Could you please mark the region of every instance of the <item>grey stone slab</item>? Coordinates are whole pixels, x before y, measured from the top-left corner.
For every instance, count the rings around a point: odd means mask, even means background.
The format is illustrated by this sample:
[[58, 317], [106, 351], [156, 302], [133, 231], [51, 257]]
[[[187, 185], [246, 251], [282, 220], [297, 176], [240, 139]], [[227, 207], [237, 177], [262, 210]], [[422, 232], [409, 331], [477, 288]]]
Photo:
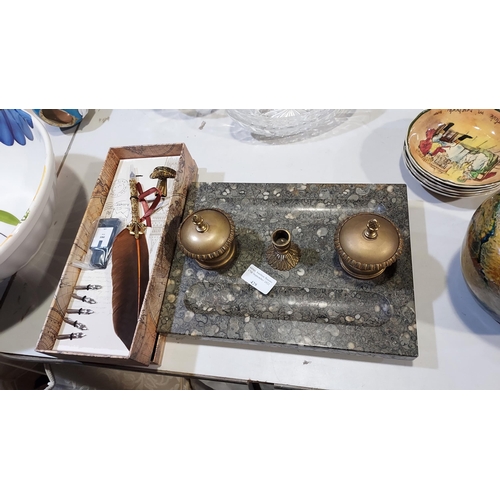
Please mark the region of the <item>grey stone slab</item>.
[[[191, 259], [176, 250], [158, 326], [159, 333], [222, 340], [238, 343], [300, 347], [326, 351], [410, 359], [418, 357], [418, 349], [409, 227], [407, 193], [405, 184], [292, 184], [259, 184], [202, 183], [191, 186], [184, 216], [194, 210], [217, 207], [230, 214], [236, 226], [237, 258], [229, 268], [221, 272], [202, 269]], [[397, 225], [404, 240], [404, 250], [398, 261], [380, 276], [372, 280], [360, 280], [347, 275], [340, 265], [333, 240], [336, 227], [348, 216], [364, 211], [384, 215]], [[278, 228], [288, 229], [301, 250], [301, 259], [298, 265], [289, 271], [277, 271], [268, 265], [264, 252], [271, 243], [271, 233]], [[240, 278], [251, 263], [277, 280], [275, 287], [265, 296]]]

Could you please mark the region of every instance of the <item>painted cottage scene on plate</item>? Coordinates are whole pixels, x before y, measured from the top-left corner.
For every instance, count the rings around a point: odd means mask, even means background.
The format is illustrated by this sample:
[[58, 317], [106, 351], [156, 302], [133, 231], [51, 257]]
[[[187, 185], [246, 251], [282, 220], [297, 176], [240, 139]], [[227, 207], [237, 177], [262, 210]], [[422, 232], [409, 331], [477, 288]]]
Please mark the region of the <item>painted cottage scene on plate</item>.
[[500, 112], [496, 110], [439, 110], [422, 113], [413, 123], [410, 127], [408, 137], [408, 144], [413, 157], [424, 170], [439, 178], [454, 184], [471, 185], [486, 185], [500, 181], [500, 165], [499, 161], [500, 145]]

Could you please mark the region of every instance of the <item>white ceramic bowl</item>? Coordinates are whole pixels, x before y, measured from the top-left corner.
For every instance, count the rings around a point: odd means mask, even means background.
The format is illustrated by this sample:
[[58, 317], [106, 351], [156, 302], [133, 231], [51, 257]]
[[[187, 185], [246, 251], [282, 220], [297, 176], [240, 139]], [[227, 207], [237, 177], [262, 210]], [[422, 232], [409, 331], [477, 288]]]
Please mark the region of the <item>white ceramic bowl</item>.
[[56, 176], [54, 155], [50, 138], [41, 120], [23, 110], [0, 110], [0, 170], [1, 174], [0, 219], [0, 281], [13, 275], [30, 261], [40, 248], [52, 223], [55, 201]]

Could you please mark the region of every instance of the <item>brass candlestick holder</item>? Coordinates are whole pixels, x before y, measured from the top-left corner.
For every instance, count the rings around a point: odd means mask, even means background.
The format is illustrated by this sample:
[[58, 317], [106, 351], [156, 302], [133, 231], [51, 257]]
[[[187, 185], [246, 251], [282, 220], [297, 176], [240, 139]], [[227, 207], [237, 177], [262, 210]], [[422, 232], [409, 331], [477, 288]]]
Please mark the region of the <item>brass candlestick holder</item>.
[[295, 267], [298, 263], [300, 259], [301, 253], [300, 249], [297, 244], [292, 241], [290, 232], [285, 229], [277, 229], [272, 234], [272, 244], [266, 249], [266, 259], [270, 266], [277, 270], [286, 271]]

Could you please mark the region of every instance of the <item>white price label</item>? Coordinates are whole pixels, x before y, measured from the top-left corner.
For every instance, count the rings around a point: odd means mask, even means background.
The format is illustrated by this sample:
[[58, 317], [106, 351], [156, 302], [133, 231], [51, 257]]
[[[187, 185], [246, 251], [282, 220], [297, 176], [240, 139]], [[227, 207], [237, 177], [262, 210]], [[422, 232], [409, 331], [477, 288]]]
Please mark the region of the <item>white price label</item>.
[[266, 294], [273, 288], [277, 281], [255, 266], [251, 264], [242, 276], [242, 279], [262, 293]]
[[114, 228], [110, 227], [98, 227], [91, 244], [91, 248], [105, 248], [109, 246], [109, 242]]

